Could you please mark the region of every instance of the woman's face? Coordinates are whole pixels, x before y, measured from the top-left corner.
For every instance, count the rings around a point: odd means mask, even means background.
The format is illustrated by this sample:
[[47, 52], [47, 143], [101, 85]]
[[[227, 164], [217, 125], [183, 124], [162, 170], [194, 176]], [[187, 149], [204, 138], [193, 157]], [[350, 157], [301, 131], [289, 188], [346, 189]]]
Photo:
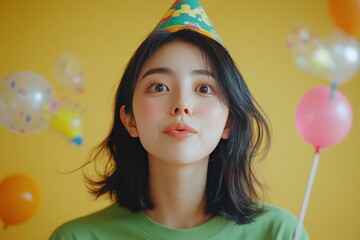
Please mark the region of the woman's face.
[[209, 66], [198, 48], [192, 44], [180, 41], [174, 41], [161, 47], [146, 61], [141, 70], [138, 78], [133, 97], [133, 115], [125, 113], [124, 109], [121, 110], [121, 119], [132, 137], [139, 137], [142, 144], [146, 150], [150, 161], [157, 160], [170, 162], [176, 164], [187, 164], [203, 160], [208, 160], [209, 154], [215, 149], [221, 138], [228, 138], [229, 130], [226, 125], [229, 112], [228, 108], [219, 99], [217, 84], [213, 70]]

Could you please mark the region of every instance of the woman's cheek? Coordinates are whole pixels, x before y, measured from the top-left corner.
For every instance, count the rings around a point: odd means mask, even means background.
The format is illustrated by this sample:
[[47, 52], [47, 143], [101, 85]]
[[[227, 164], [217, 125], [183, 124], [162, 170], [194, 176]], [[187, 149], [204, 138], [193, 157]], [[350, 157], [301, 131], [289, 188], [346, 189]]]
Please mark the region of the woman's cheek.
[[160, 101], [144, 101], [140, 103], [139, 107], [140, 113], [144, 118], [149, 119], [149, 120], [157, 117], [161, 111], [164, 111], [164, 104]]
[[215, 103], [211, 102], [205, 105], [204, 105], [198, 109], [198, 113], [203, 117], [206, 117], [208, 123], [209, 122], [211, 124], [216, 124], [216, 125], [221, 123], [225, 120], [224, 119], [226, 120], [228, 115], [228, 109], [224, 106], [219, 103]]

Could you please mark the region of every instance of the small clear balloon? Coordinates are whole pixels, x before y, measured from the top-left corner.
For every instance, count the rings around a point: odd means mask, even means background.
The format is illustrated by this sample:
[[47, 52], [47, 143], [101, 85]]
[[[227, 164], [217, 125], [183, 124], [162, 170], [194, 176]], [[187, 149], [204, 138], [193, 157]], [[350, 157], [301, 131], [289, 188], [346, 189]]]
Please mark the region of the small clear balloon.
[[84, 68], [82, 62], [76, 58], [73, 54], [68, 53], [64, 53], [56, 60], [54, 70], [54, 74], [56, 79], [61, 87], [66, 91], [81, 93], [84, 91]]

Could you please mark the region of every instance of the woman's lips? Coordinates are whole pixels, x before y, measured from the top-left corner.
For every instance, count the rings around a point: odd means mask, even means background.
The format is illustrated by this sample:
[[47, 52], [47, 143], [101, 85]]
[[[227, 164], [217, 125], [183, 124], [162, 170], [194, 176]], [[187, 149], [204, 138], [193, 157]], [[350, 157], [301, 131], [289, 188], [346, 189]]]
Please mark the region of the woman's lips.
[[163, 132], [169, 136], [178, 139], [184, 139], [192, 136], [197, 133], [194, 129], [190, 127], [183, 123], [178, 122], [176, 123], [170, 124]]

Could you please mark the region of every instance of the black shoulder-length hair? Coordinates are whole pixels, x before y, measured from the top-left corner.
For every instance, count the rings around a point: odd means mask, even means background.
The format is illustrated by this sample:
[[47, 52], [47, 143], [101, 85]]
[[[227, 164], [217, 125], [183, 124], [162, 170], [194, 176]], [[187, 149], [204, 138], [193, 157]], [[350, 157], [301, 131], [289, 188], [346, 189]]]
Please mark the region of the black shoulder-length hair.
[[157, 31], [152, 32], [142, 43], [131, 58], [124, 72], [115, 97], [113, 123], [109, 134], [99, 146], [93, 151], [89, 162], [99, 160], [103, 155], [107, 155], [105, 168], [98, 172], [97, 178], [92, 178], [85, 175], [90, 192], [97, 197], [108, 195], [122, 206], [134, 212], [150, 209], [154, 207], [150, 197], [149, 188], [149, 174], [147, 153], [140, 142], [139, 138], [132, 138], [128, 133], [120, 120], [120, 109], [124, 104], [126, 113], [132, 113], [132, 105], [134, 89], [141, 69], [147, 59], [165, 44], [177, 40], [188, 42], [198, 47], [214, 71], [222, 101], [226, 104], [229, 110], [229, 119], [231, 123], [229, 139], [220, 141], [209, 157], [206, 191], [206, 212], [215, 216], [220, 215], [239, 224], [248, 223], [264, 211], [259, 206], [260, 195], [258, 191], [263, 191], [262, 185], [255, 176], [253, 166], [254, 158], [261, 153], [266, 153], [270, 144], [270, 131], [267, 119], [251, 94], [236, 65], [226, 49], [219, 43], [209, 38], [191, 30], [181, 30], [177, 32]]

